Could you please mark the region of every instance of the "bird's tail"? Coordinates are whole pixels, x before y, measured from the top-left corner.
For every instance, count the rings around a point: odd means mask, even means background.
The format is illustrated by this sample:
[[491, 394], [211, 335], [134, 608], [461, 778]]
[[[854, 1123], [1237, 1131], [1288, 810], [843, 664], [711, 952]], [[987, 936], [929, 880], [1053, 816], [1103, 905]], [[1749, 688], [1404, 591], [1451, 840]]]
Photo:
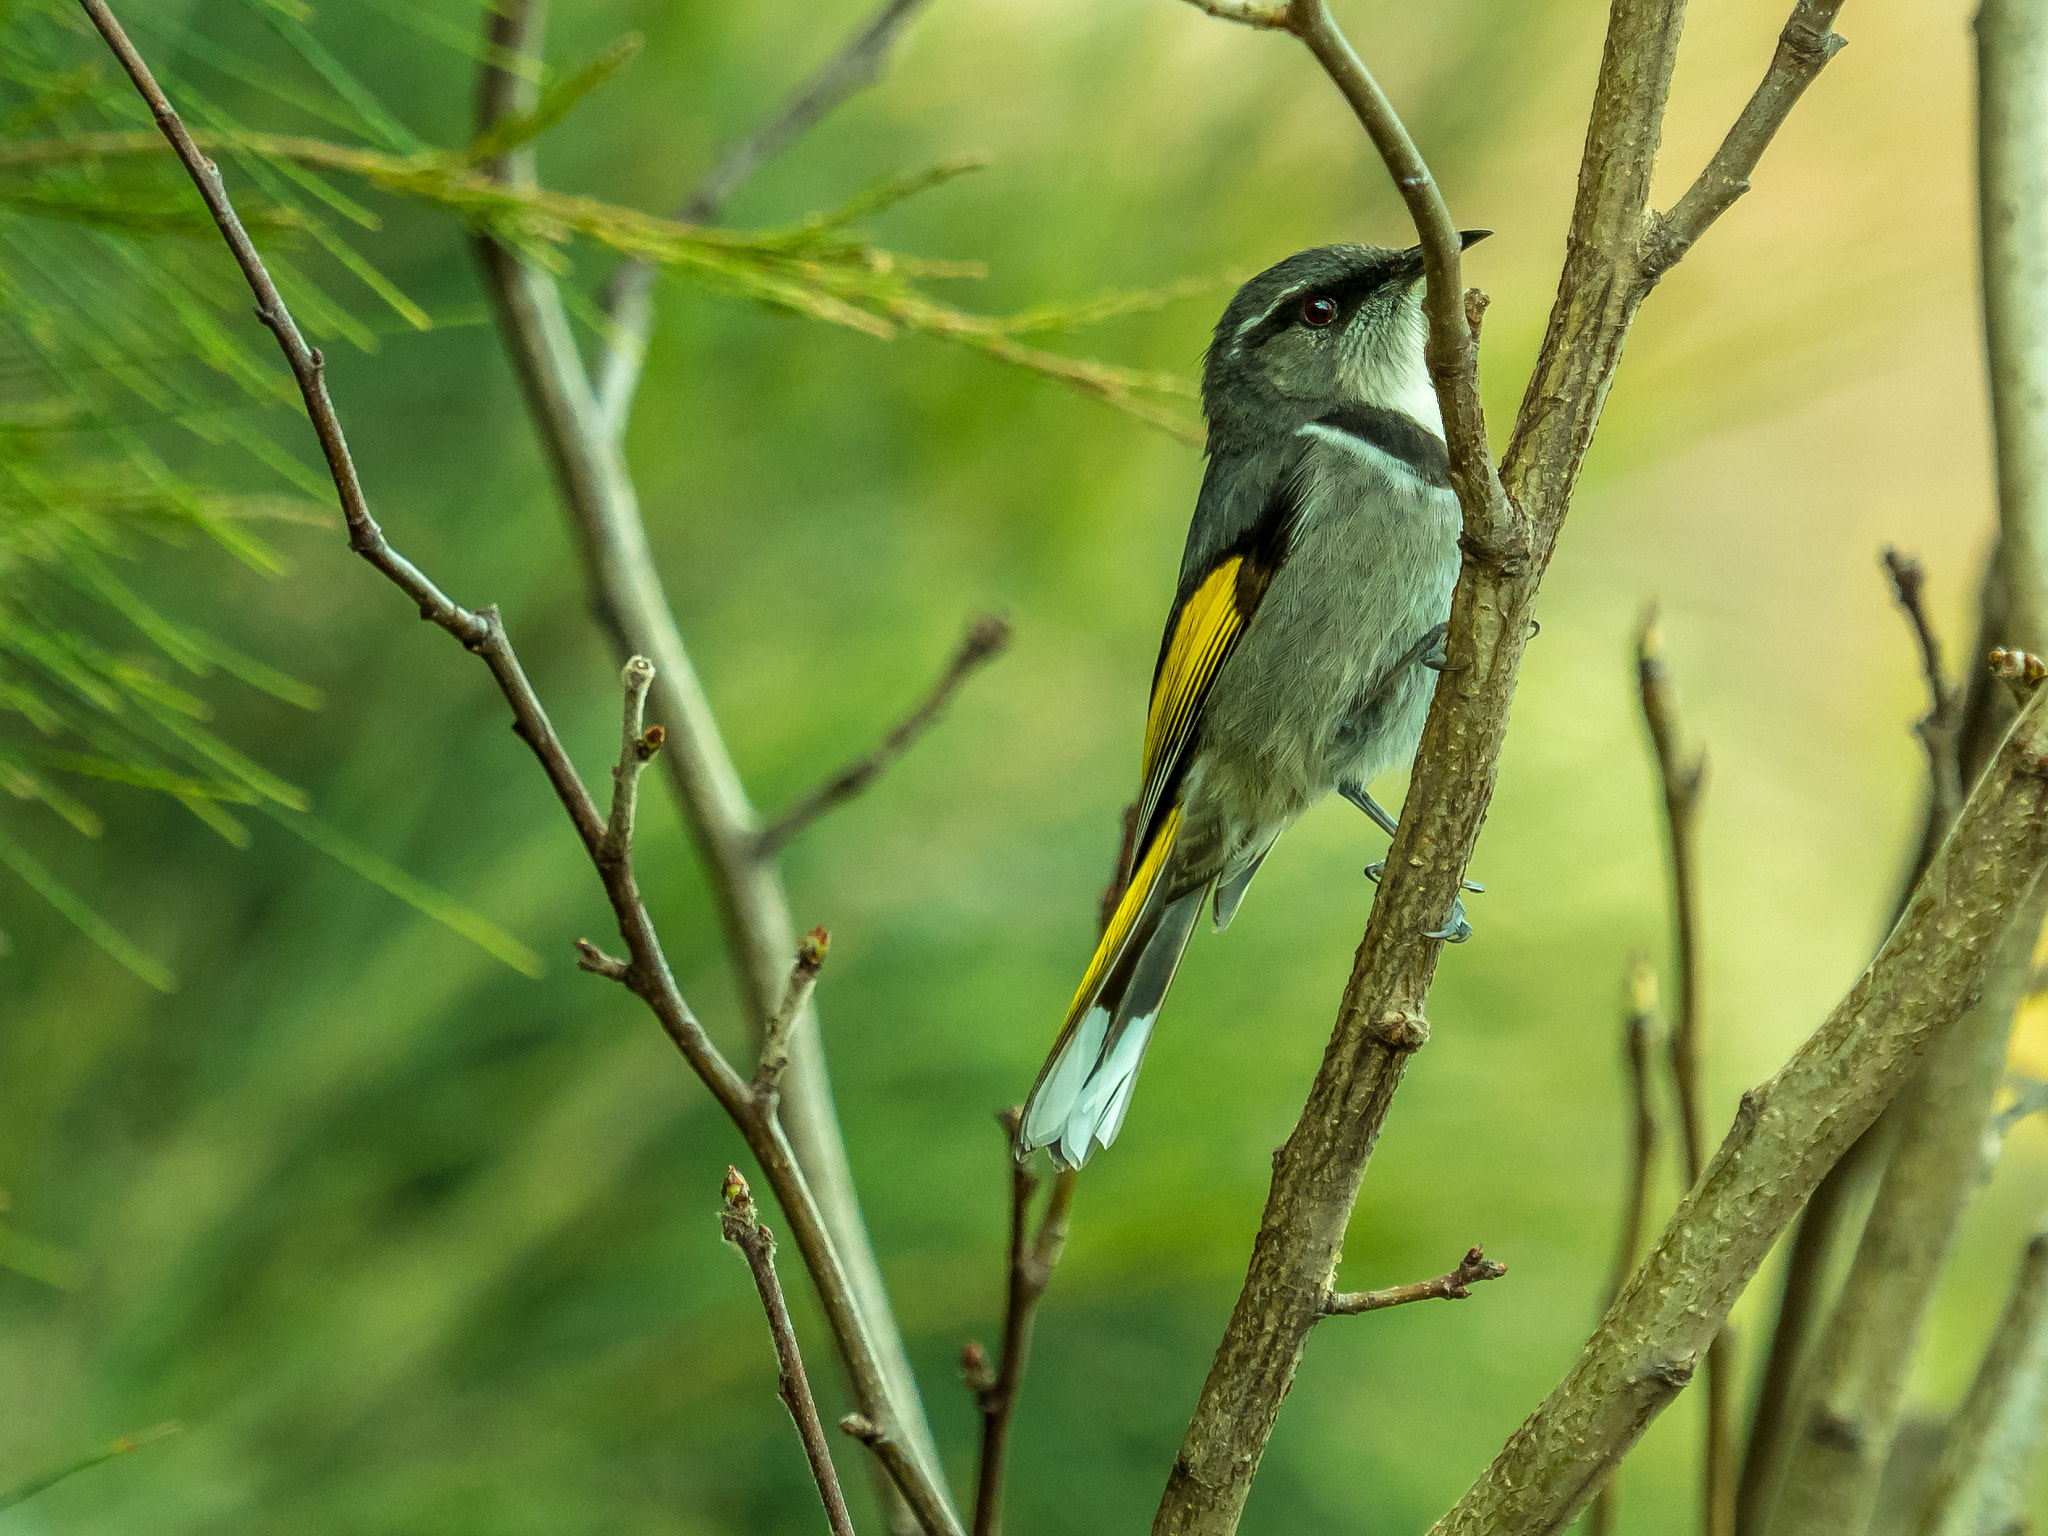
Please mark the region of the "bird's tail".
[[1018, 1136], [1020, 1154], [1048, 1146], [1056, 1163], [1071, 1168], [1083, 1165], [1096, 1149], [1111, 1144], [1121, 1126], [1158, 1011], [1179, 964], [1207, 894], [1207, 884], [1171, 895], [1161, 876], [1173, 848], [1180, 812], [1170, 809], [1133, 874], [1090, 963], [1062, 1029], [1026, 1103]]

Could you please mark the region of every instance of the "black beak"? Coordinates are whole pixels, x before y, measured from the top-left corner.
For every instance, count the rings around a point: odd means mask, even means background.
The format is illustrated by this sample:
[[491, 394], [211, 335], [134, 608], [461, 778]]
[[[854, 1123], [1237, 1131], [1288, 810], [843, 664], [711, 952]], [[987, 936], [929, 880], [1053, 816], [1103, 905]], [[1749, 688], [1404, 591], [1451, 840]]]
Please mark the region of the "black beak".
[[[1419, 281], [1424, 271], [1424, 258], [1423, 247], [1419, 244], [1399, 252], [1399, 273], [1409, 281]], [[1489, 237], [1494, 231], [1489, 230], [1467, 230], [1459, 232], [1461, 252]]]

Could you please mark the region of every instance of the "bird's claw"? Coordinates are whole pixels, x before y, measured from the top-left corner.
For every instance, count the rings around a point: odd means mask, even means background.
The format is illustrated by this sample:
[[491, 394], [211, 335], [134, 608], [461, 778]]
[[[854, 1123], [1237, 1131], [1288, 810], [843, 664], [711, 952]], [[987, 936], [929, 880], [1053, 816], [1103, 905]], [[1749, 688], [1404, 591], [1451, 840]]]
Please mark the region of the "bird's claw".
[[1453, 943], [1464, 943], [1471, 935], [1473, 930], [1465, 914], [1462, 901], [1454, 898], [1453, 907], [1449, 918], [1442, 929], [1425, 932], [1425, 937]]
[[[1385, 867], [1385, 860], [1374, 862], [1364, 868], [1363, 873], [1369, 879], [1377, 883], [1383, 878]], [[1467, 879], [1461, 879], [1460, 885], [1464, 891], [1477, 894], [1485, 894], [1486, 888], [1483, 883]]]

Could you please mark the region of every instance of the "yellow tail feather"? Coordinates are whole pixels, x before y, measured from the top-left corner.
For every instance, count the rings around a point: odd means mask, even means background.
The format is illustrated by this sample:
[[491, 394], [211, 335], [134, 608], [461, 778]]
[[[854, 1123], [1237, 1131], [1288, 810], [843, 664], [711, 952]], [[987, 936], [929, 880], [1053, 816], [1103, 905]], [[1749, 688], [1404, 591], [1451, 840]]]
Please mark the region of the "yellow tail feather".
[[1180, 812], [1178, 805], [1168, 809], [1155, 837], [1151, 840], [1109, 922], [1074, 997], [1061, 1032], [1063, 1037], [1085, 1010], [1122, 945], [1157, 880], [1175, 838]]

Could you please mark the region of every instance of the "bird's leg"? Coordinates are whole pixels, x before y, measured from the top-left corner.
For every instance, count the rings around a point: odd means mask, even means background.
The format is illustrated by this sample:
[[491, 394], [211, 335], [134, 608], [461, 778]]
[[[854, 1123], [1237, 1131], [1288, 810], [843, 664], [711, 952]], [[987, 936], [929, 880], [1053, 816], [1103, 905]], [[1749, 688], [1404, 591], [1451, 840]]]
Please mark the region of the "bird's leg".
[[1397, 830], [1397, 820], [1376, 802], [1363, 786], [1354, 782], [1347, 782], [1337, 786], [1340, 795], [1366, 814], [1377, 826], [1391, 838]]
[[1418, 657], [1422, 665], [1439, 673], [1444, 670], [1447, 660], [1446, 641], [1447, 623], [1439, 623], [1424, 635], [1415, 648], [1420, 653]]
[[[1396, 833], [1398, 822], [1369, 793], [1361, 783], [1347, 782], [1338, 785], [1340, 795], [1359, 809], [1391, 838]], [[1443, 928], [1426, 933], [1426, 937], [1461, 943], [1471, 936], [1472, 929], [1464, 910], [1461, 898], [1454, 898], [1452, 911]], [[1378, 861], [1365, 868], [1365, 875], [1377, 883], [1384, 871], [1384, 861]], [[1483, 894], [1484, 884], [1461, 878], [1462, 889]]]

